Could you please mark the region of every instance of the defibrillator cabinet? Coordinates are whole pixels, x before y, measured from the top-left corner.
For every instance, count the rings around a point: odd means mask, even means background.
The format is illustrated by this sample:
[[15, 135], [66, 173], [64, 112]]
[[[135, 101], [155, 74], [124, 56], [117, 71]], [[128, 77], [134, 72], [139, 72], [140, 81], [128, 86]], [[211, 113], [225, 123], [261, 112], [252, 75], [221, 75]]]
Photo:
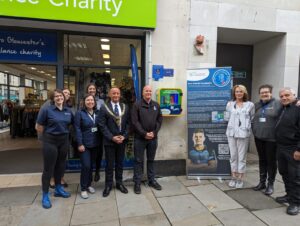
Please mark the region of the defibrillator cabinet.
[[161, 111], [163, 116], [180, 116], [182, 112], [182, 98], [183, 92], [182, 94], [182, 89], [178, 88], [161, 88], [156, 91], [157, 99], [157, 100], [160, 105]]

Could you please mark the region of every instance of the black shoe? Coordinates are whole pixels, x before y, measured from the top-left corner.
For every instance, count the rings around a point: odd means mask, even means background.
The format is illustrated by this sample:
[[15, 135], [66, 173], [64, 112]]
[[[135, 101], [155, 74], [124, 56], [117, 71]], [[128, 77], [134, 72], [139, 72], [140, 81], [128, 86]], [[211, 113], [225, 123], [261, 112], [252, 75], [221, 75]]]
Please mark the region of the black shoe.
[[69, 185], [65, 182], [60, 184], [65, 188], [69, 187], [67, 186]]
[[162, 190], [162, 188], [160, 184], [156, 181], [152, 181], [147, 184], [151, 187], [152, 187], [157, 190]]
[[112, 188], [111, 186], [106, 186], [103, 192], [103, 197], [105, 197], [109, 196], [110, 192]]
[[300, 211], [300, 206], [295, 204], [290, 204], [287, 208], [287, 214], [292, 215], [298, 215], [298, 214]]
[[286, 203], [290, 202], [289, 201], [289, 199], [287, 195], [283, 196], [277, 197], [276, 196], [275, 201], [281, 204]]
[[267, 187], [264, 193], [266, 195], [272, 195], [274, 191], [274, 188], [273, 183], [268, 183]]
[[55, 188], [55, 185], [54, 184], [50, 184], [50, 188], [53, 189]]
[[100, 175], [98, 171], [96, 171], [94, 177], [94, 181], [97, 182], [100, 180]]
[[129, 193], [128, 192], [127, 188], [122, 184], [117, 184], [116, 187], [118, 190], [125, 194]]
[[137, 194], [141, 194], [141, 189], [140, 184], [135, 183], [134, 188], [134, 193]]
[[255, 191], [258, 191], [266, 188], [266, 186], [265, 182], [259, 182], [259, 184], [257, 186], [253, 187], [254, 192]]

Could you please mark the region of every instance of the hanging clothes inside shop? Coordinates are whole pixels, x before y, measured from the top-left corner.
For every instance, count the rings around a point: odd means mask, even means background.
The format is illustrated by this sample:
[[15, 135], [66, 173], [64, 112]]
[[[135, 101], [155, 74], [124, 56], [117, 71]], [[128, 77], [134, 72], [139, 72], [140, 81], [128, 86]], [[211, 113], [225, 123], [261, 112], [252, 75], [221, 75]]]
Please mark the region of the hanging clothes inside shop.
[[38, 113], [40, 108], [38, 107], [27, 107], [17, 106], [13, 108], [12, 112], [12, 116], [11, 129], [10, 134], [12, 138], [28, 136], [26, 137], [32, 137], [36, 136], [35, 125]]

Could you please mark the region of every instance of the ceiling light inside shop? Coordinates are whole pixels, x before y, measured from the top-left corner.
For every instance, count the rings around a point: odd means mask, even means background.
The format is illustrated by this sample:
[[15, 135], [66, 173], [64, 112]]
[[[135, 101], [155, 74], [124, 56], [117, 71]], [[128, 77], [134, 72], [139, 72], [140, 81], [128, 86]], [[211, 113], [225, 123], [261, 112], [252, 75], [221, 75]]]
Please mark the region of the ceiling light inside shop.
[[103, 54], [103, 58], [106, 59], [110, 59], [110, 55], [108, 54]]
[[48, 73], [44, 75], [50, 76], [52, 75]]
[[104, 61], [105, 66], [106, 65], [110, 65], [110, 61]]
[[6, 70], [3, 72], [8, 73], [10, 72]]
[[55, 77], [57, 76], [52, 76], [53, 79], [57, 78]]
[[101, 44], [101, 49], [104, 50], [110, 50], [110, 45], [106, 44]]
[[109, 42], [110, 40], [106, 38], [101, 38], [101, 40], [100, 38], [101, 42]]
[[105, 70], [106, 73], [110, 73], [112, 71], [108, 70]]
[[43, 71], [42, 71], [36, 71], [42, 74], [46, 73]]
[[34, 70], [38, 69], [34, 67], [29, 67], [29, 69]]
[[91, 61], [94, 59], [87, 57], [81, 56], [77, 56], [73, 58], [76, 59], [78, 61]]

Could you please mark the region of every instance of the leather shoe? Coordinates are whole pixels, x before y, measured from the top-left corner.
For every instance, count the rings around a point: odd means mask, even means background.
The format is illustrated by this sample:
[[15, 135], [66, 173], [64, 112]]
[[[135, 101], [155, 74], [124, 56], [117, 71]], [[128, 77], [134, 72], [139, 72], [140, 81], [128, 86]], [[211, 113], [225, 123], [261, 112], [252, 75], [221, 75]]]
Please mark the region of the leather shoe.
[[295, 204], [290, 204], [287, 208], [287, 214], [292, 215], [297, 215], [300, 211], [300, 206]]
[[106, 186], [103, 192], [103, 197], [105, 197], [109, 196], [110, 192], [112, 188], [111, 186]]
[[128, 192], [127, 188], [122, 184], [118, 184], [117, 183], [116, 188], [122, 192], [122, 193], [127, 194]]
[[97, 182], [100, 180], [100, 176], [99, 172], [96, 171], [94, 177], [94, 181]]
[[276, 197], [275, 200], [277, 202], [281, 204], [286, 203], [290, 202], [289, 201], [289, 199], [287, 195], [283, 195], [285, 196]]
[[162, 188], [160, 184], [156, 181], [152, 181], [147, 184], [151, 187], [152, 187], [157, 190], [162, 190]]
[[254, 192], [255, 191], [258, 191], [266, 188], [266, 186], [265, 182], [259, 182], [259, 184], [257, 186], [253, 187]]
[[274, 191], [274, 188], [273, 183], [268, 183], [267, 187], [264, 193], [266, 195], [272, 195]]
[[141, 194], [141, 189], [140, 184], [137, 184], [137, 182], [134, 186], [134, 193], [137, 194]]

